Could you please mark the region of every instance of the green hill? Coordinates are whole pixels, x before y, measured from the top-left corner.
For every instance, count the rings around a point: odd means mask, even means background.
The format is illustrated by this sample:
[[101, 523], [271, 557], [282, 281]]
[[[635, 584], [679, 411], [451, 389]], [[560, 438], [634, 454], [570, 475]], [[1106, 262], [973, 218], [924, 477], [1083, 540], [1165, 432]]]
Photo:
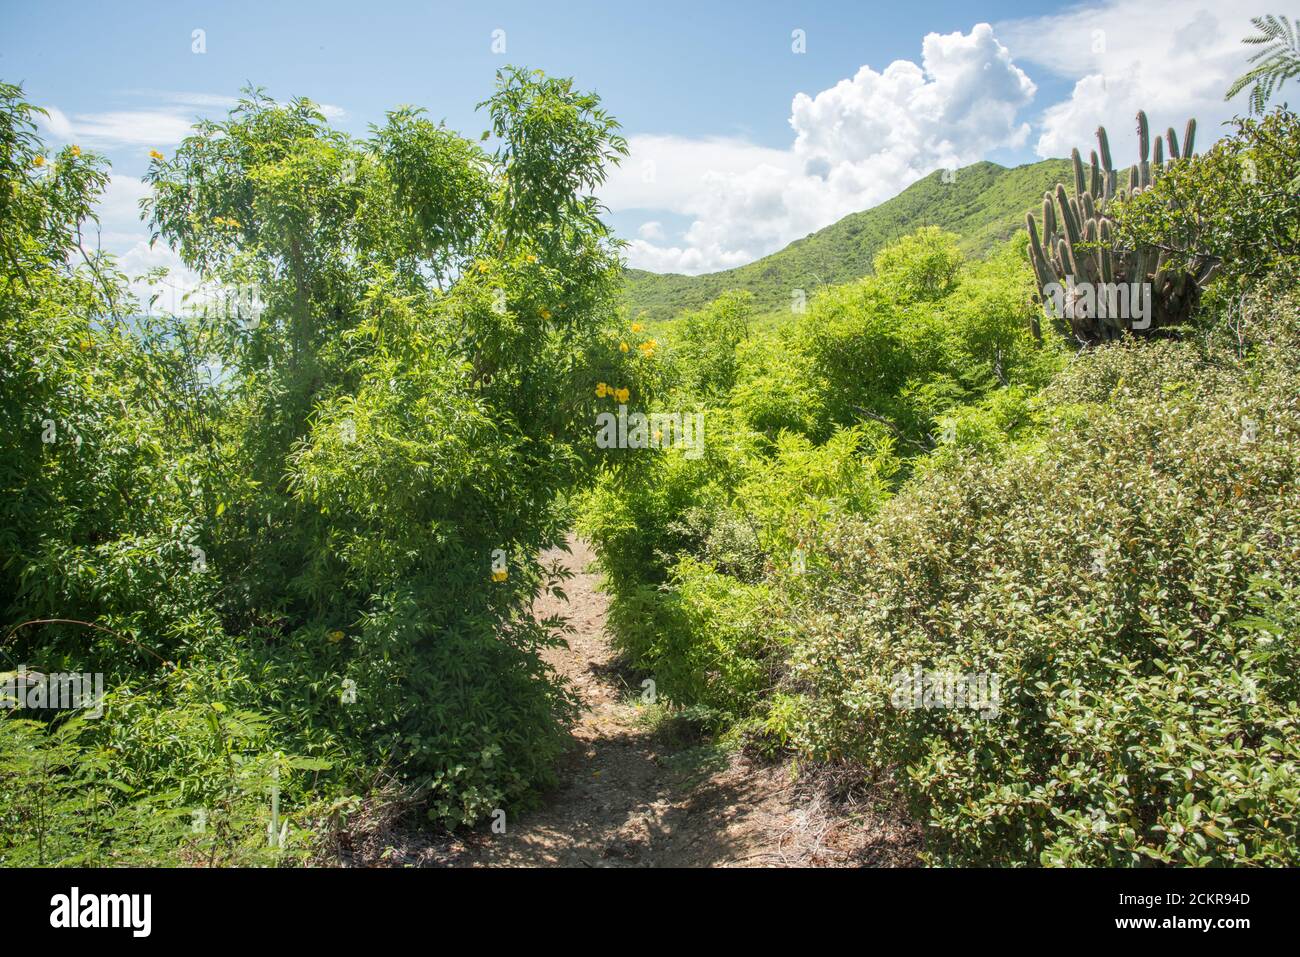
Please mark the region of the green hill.
[[1043, 192], [1060, 182], [1069, 182], [1069, 161], [1052, 159], [1009, 169], [987, 160], [958, 170], [953, 182], [946, 183], [938, 171], [913, 184], [897, 196], [873, 208], [846, 216], [837, 222], [753, 263], [729, 270], [695, 276], [654, 273], [633, 268], [626, 271], [625, 296], [634, 316], [644, 313], [647, 320], [654, 322], [670, 319], [683, 310], [700, 308], [727, 290], [742, 289], [753, 292], [758, 314], [780, 313], [789, 309], [793, 289], [804, 289], [809, 296], [821, 286], [845, 282], [870, 273], [873, 256], [882, 246], [925, 225], [936, 225], [960, 235], [966, 253], [980, 256], [1022, 227], [1025, 213], [1040, 206]]

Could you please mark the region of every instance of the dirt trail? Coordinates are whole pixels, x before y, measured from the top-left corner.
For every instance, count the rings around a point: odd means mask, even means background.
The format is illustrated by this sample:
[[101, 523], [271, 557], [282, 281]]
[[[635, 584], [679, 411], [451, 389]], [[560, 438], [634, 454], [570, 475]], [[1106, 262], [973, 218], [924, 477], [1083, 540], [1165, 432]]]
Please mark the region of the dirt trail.
[[641, 687], [630, 688], [619, 672], [605, 630], [607, 601], [590, 566], [596, 557], [586, 543], [571, 538], [569, 554], [559, 549], [542, 556], [547, 565], [557, 557], [575, 576], [564, 585], [567, 603], [546, 594], [533, 607], [539, 617], [561, 613], [572, 626], [567, 648], [549, 649], [545, 657], [575, 685], [585, 709], [573, 730], [575, 746], [560, 767], [560, 786], [544, 796], [540, 807], [516, 817], [507, 814], [505, 834], [492, 833], [487, 825], [434, 847], [389, 849], [377, 863], [444, 866], [658, 867], [691, 866], [885, 866], [914, 863], [917, 841], [915, 830], [865, 805], [852, 808], [827, 796], [825, 789], [796, 783], [788, 765], [758, 763], [740, 753], [686, 738], [668, 722], [647, 720], [650, 709], [640, 706]]

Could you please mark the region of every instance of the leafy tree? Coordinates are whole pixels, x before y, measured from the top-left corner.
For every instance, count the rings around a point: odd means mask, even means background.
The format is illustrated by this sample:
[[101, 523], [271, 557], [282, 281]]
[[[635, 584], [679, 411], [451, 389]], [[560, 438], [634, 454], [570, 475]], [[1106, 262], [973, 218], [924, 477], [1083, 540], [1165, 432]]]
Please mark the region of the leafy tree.
[[[257, 282], [266, 306], [255, 326], [230, 337], [222, 362], [234, 405], [227, 455], [242, 479], [221, 489], [226, 502], [215, 560], [248, 581], [225, 605], [227, 619], [249, 629], [271, 608], [291, 650], [276, 661], [293, 673], [341, 672], [356, 683], [357, 701], [344, 724], [432, 787], [435, 816], [467, 820], [546, 777], [562, 743], [557, 728], [570, 703], [536, 653], [555, 636], [532, 621], [526, 607], [541, 582], [532, 556], [560, 538], [566, 525], [555, 495], [583, 478], [594, 457], [592, 387], [610, 352], [616, 250], [590, 191], [627, 147], [594, 96], [574, 91], [570, 82], [510, 68], [486, 105], [501, 145], [493, 156], [407, 107], [396, 111], [363, 143], [333, 132], [309, 100], [277, 104], [252, 90], [223, 122], [207, 122], [152, 171], [151, 222], [187, 263], [229, 285]], [[339, 632], [347, 642], [323, 656], [310, 647]]]
[[130, 786], [219, 795], [218, 772], [200, 789], [185, 771], [209, 767], [190, 752], [150, 749], [147, 724], [151, 713], [184, 714], [228, 700], [267, 730], [244, 739], [250, 762], [274, 743], [342, 754], [346, 766], [393, 764], [428, 795], [431, 816], [454, 824], [520, 800], [550, 777], [574, 701], [537, 652], [558, 640], [559, 621], [534, 622], [530, 600], [563, 576], [537, 566], [538, 549], [560, 540], [568, 524], [560, 494], [586, 482], [595, 466], [595, 383], [602, 378], [636, 390], [643, 357], [622, 354], [613, 313], [619, 251], [590, 193], [627, 147], [596, 98], [534, 72], [507, 69], [486, 106], [501, 145], [494, 154], [403, 107], [361, 141], [333, 130], [308, 99], [280, 103], [250, 89], [224, 119], [203, 121], [169, 158], [155, 152], [144, 209], [154, 232], [217, 292], [185, 316], [150, 317], [132, 299], [110, 256], [85, 253], [79, 236], [108, 177], [101, 159], [72, 147], [46, 158], [17, 88], [3, 88], [4, 204], [0, 418], [4, 419], [0, 580], [11, 622], [37, 621], [5, 639], [18, 659], [110, 663], [110, 684], [144, 683], [156, 708], [104, 723], [92, 736], [151, 768]]

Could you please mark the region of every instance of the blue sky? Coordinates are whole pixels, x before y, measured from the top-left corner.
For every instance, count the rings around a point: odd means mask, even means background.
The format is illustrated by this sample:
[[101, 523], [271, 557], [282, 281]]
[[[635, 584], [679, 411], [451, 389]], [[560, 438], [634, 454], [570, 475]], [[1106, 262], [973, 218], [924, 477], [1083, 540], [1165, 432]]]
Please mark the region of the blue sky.
[[[648, 268], [696, 272], [746, 263], [854, 210], [877, 204], [934, 169], [988, 159], [1011, 165], [1088, 146], [1099, 121], [1111, 127], [1118, 162], [1127, 162], [1134, 109], [1145, 106], [1160, 129], [1195, 114], [1207, 131], [1232, 112], [1221, 93], [1246, 60], [1238, 39], [1249, 32], [1248, 13], [1223, 0], [1107, 0], [1070, 6], [1041, 2], [827, 3], [378, 3], [335, 2], [75, 3], [58, 1], [0, 7], [0, 78], [23, 83], [31, 100], [52, 111], [44, 133], [54, 144], [74, 141], [109, 155], [116, 175], [104, 211], [105, 244], [135, 268], [167, 263], [167, 251], [146, 249], [132, 214], [150, 147], [168, 152], [196, 114], [215, 115], [250, 80], [280, 98], [304, 94], [325, 105], [335, 125], [359, 136], [398, 104], [416, 104], [476, 139], [485, 122], [473, 107], [490, 93], [495, 71], [508, 62], [575, 77], [580, 86], [596, 90], [625, 127], [634, 151], [604, 193], [615, 227], [632, 242], [630, 262]], [[493, 52], [494, 30], [504, 30], [505, 53]], [[193, 31], [202, 29], [205, 53], [194, 53]]]

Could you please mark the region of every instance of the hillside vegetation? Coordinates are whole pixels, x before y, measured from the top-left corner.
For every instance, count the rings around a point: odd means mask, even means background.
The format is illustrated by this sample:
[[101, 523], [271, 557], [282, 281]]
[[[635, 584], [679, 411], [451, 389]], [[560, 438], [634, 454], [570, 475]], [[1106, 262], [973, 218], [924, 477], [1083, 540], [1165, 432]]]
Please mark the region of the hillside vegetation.
[[[1065, 172], [1060, 162], [1008, 170], [982, 163], [945, 184], [937, 177], [754, 266], [749, 288], [698, 285], [665, 337], [621, 304], [618, 247], [594, 196], [627, 146], [598, 100], [564, 80], [510, 67], [484, 105], [499, 148], [491, 153], [410, 108], [396, 109], [362, 141], [337, 132], [309, 99], [277, 104], [255, 89], [149, 166], [144, 214], [161, 241], [229, 296], [179, 314], [152, 315], [113, 260], [83, 242], [110, 178], [104, 158], [72, 144], [50, 153], [19, 87], [0, 85], [0, 652], [0, 865], [275, 864], [329, 860], [352, 824], [413, 810], [434, 835], [514, 821], [553, 786], [581, 700], [573, 685], [605, 669], [654, 698], [654, 718], [690, 737], [829, 778], [907, 815], [926, 862], [967, 865], [1297, 865], [1300, 848], [1300, 118], [1285, 108], [1237, 122], [1204, 154], [1142, 146], [1126, 190], [1103, 145], [1088, 186], [1077, 156], [1068, 187], [1043, 195]], [[568, 565], [548, 559], [577, 530], [597, 551], [618, 667], [572, 660], [558, 671]], [[1157, 324], [1095, 313], [1080, 276], [1173, 290]], [[48, 675], [101, 675], [98, 713], [49, 698]], [[800, 283], [809, 307], [777, 325], [756, 322]], [[645, 788], [662, 804], [661, 760], [647, 754]], [[1065, 266], [1067, 312], [1046, 318]], [[1029, 210], [1044, 216], [1042, 234], [1015, 226]]]
[[[926, 827], [926, 859], [960, 865], [1296, 864], [1300, 835], [1300, 342], [1300, 227], [1293, 213], [1300, 205], [1300, 120], [1284, 109], [1246, 121], [1204, 155], [1163, 158], [1105, 209], [1103, 239], [1120, 234], [1157, 272], [1141, 278], [1172, 284], [1210, 258], [1220, 267], [1188, 320], [1139, 339], [1121, 322], [1116, 336], [1084, 347], [1068, 324], [1041, 322], [1043, 294], [1022, 233], [983, 261], [965, 257], [959, 236], [926, 227], [878, 252], [873, 275], [819, 292], [806, 313], [774, 329], [754, 331], [751, 294], [734, 292], [684, 316], [665, 362], [661, 407], [707, 410], [708, 446], [696, 461], [677, 451], [629, 458], [585, 496], [579, 527], [595, 542], [607, 576], [616, 641], [685, 716], [760, 751], [785, 752], [901, 797]], [[1060, 242], [1074, 263], [1114, 251], [1074, 235]]]
[[1063, 160], [1049, 160], [1009, 169], [992, 162], [980, 162], [956, 171], [950, 183], [937, 170], [880, 205], [848, 216], [764, 258], [735, 269], [701, 275], [660, 274], [634, 269], [626, 270], [625, 295], [632, 316], [654, 323], [672, 318], [682, 311], [698, 309], [729, 290], [752, 293], [755, 316], [790, 315], [793, 290], [802, 289], [808, 298], [826, 286], [844, 283], [871, 273], [873, 258], [885, 245], [930, 224], [958, 235], [961, 252], [974, 258], [985, 254], [1023, 228], [1025, 210], [1038, 205], [1045, 191], [1069, 180], [1069, 163]]

